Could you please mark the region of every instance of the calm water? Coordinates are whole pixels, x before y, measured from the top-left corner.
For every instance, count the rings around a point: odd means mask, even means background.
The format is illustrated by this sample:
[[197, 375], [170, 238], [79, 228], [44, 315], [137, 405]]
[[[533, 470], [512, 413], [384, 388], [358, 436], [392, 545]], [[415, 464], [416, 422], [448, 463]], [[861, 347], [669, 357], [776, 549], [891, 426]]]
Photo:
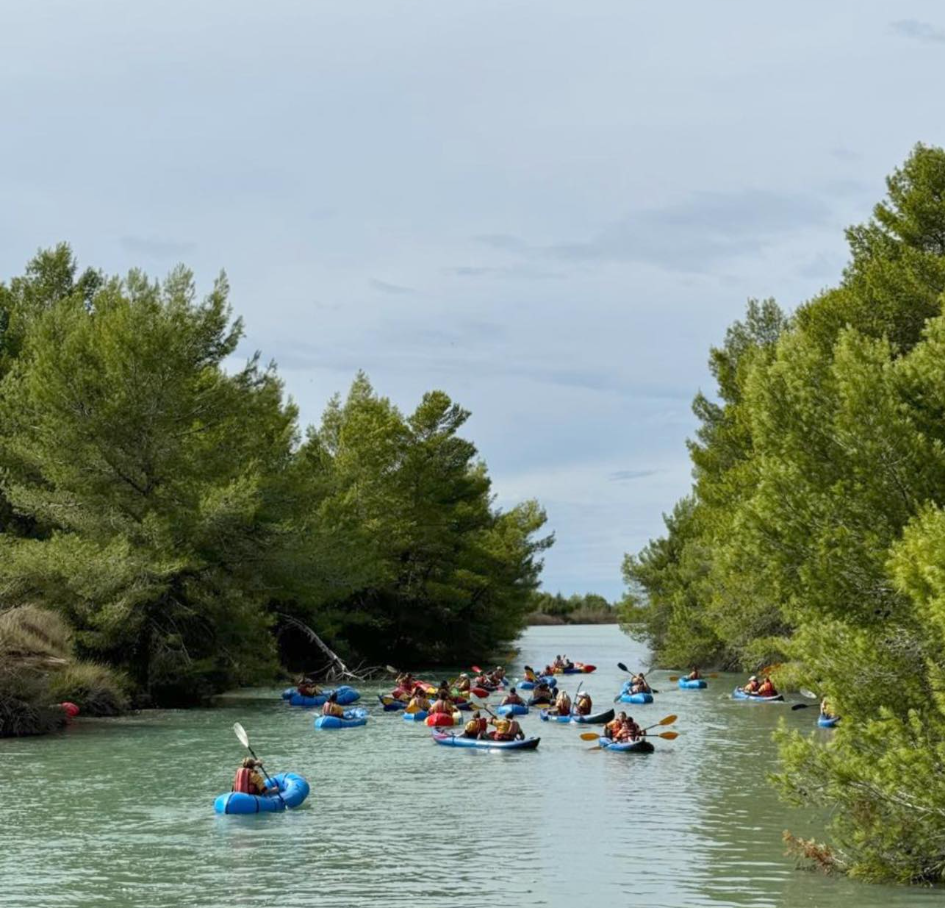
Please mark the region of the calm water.
[[[815, 711], [730, 701], [734, 678], [719, 679], [707, 691], [681, 692], [666, 681], [667, 673], [653, 673], [652, 683], [662, 691], [654, 704], [631, 709], [648, 724], [676, 712], [680, 737], [648, 757], [589, 751], [577, 728], [540, 723], [536, 714], [522, 720], [526, 731], [543, 737], [538, 752], [494, 755], [437, 747], [424, 729], [378, 710], [365, 729], [314, 732], [311, 712], [286, 707], [273, 691], [255, 691], [216, 710], [156, 713], [120, 720], [89, 720], [47, 739], [1, 741], [3, 792], [0, 837], [0, 906], [340, 906], [562, 906], [604, 904], [683, 908], [702, 906], [920, 907], [945, 903], [942, 891], [871, 887], [795, 870], [780, 841], [784, 827], [810, 835], [804, 815], [781, 806], [761, 778], [772, 755], [769, 733], [781, 717], [800, 728], [812, 727]], [[611, 700], [623, 678], [615, 663], [642, 664], [645, 652], [613, 627], [531, 628], [521, 642], [521, 657], [511, 668], [542, 664], [560, 651], [600, 667], [584, 681], [598, 704]], [[314, 792], [301, 810], [274, 815], [217, 818], [211, 810], [215, 795], [227, 788], [243, 752], [230, 729], [239, 719], [270, 770], [292, 769], [308, 777]]]

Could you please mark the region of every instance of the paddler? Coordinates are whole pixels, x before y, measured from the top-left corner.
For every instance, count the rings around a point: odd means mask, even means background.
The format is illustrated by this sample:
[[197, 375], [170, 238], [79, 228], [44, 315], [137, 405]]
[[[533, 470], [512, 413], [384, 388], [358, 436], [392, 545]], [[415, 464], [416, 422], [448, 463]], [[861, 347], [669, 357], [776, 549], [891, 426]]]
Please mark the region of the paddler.
[[441, 689], [437, 691], [435, 702], [429, 706], [428, 711], [431, 714], [442, 714], [451, 715], [454, 711], [454, 706], [448, 698], [448, 692]]
[[303, 674], [299, 678], [297, 685], [297, 690], [300, 695], [306, 697], [314, 697], [319, 695], [321, 691], [312, 679]]
[[512, 705], [520, 705], [524, 707], [525, 703], [518, 693], [515, 687], [512, 687], [499, 705], [501, 706]]
[[761, 685], [756, 675], [752, 675], [742, 689], [745, 694], [756, 694], [759, 692]]
[[825, 695], [820, 703], [820, 717], [827, 719], [834, 719], [835, 717], [831, 710], [831, 706], [827, 697]]
[[470, 692], [472, 686], [468, 673], [461, 673], [457, 681], [457, 685], [456, 686], [458, 691], [465, 694]]
[[650, 687], [643, 673], [641, 672], [634, 676], [631, 683], [631, 693], [651, 693]]
[[702, 678], [701, 674], [697, 666], [693, 665], [690, 672], [687, 676], [686, 680], [692, 681], [699, 680]]
[[524, 739], [524, 734], [518, 721], [511, 717], [498, 717], [491, 720], [491, 724], [495, 725], [495, 731], [491, 737], [496, 741], [510, 741], [518, 739]]
[[630, 717], [626, 717], [614, 734], [614, 738], [615, 742], [635, 741], [641, 739], [643, 732], [639, 725]]
[[262, 762], [251, 757], [245, 757], [235, 775], [231, 791], [254, 795], [263, 795], [276, 792], [277, 788], [269, 787], [258, 768], [262, 766]]
[[551, 688], [546, 679], [541, 678], [534, 688], [532, 700], [536, 705], [543, 703], [550, 704], [554, 698], [554, 693]]
[[605, 724], [604, 729], [604, 736], [613, 739], [619, 730], [627, 721], [627, 716], [625, 712], [620, 712], [613, 720]]
[[334, 716], [340, 718], [344, 718], [344, 710], [342, 706], [337, 703], [337, 692], [333, 691], [328, 697], [322, 708], [322, 716]]
[[470, 738], [480, 738], [484, 736], [488, 727], [488, 720], [481, 716], [480, 710], [475, 710], [470, 719], [465, 725], [463, 735], [463, 737]]
[[572, 705], [571, 698], [565, 689], [558, 692], [553, 709], [549, 711], [562, 717], [571, 715]]
[[496, 681], [497, 684], [503, 684], [506, 678], [506, 673], [503, 666], [496, 666], [495, 670], [492, 672], [492, 676]]
[[586, 691], [582, 691], [578, 694], [574, 709], [574, 712], [579, 715], [586, 716], [590, 714], [592, 709], [592, 698]]
[[422, 711], [429, 712], [431, 708], [431, 704], [422, 690], [419, 686], [414, 688], [413, 694], [408, 703], [405, 712], [414, 713]]
[[766, 676], [758, 689], [758, 695], [764, 697], [770, 697], [777, 696], [778, 693], [769, 677]]

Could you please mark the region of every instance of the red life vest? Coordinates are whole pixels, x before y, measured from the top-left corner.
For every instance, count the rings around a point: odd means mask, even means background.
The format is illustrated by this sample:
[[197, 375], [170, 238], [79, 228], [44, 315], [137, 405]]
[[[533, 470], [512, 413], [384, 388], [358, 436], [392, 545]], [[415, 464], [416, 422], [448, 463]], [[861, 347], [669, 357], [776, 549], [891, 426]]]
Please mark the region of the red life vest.
[[237, 770], [232, 790], [236, 792], [247, 794], [257, 794], [256, 787], [252, 777], [252, 770], [242, 767]]

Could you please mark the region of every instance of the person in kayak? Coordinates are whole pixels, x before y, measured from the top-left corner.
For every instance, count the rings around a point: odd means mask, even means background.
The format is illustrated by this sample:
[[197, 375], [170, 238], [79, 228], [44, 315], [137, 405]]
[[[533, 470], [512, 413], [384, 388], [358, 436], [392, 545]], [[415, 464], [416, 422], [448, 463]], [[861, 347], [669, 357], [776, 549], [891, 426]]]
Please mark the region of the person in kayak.
[[626, 717], [614, 734], [613, 738], [615, 742], [631, 742], [639, 740], [643, 734], [642, 730], [638, 724], [630, 717]]
[[337, 693], [333, 691], [328, 697], [322, 708], [322, 715], [327, 716], [344, 717], [344, 709], [337, 701]]
[[448, 698], [448, 693], [441, 688], [437, 693], [435, 702], [429, 706], [428, 711], [431, 714], [443, 714], [452, 715], [454, 710], [454, 706]]
[[537, 705], [544, 703], [551, 704], [554, 698], [554, 693], [546, 680], [543, 677], [536, 685], [534, 689], [532, 700]]
[[618, 731], [627, 722], [627, 716], [625, 712], [621, 712], [612, 720], [604, 725], [604, 736], [613, 739]]
[[687, 675], [686, 680], [692, 681], [699, 680], [702, 678], [701, 674], [697, 666], [693, 665], [689, 674]]
[[828, 698], [824, 696], [820, 703], [820, 714], [821, 718], [833, 720], [835, 716], [832, 712]]
[[581, 691], [577, 698], [574, 709], [574, 712], [579, 715], [586, 716], [590, 714], [593, 705], [591, 696], [585, 691]]
[[643, 673], [635, 674], [631, 682], [631, 693], [652, 693], [651, 689]]
[[431, 703], [423, 691], [419, 687], [415, 687], [413, 694], [408, 703], [405, 712], [414, 713], [422, 711], [429, 712], [431, 708]]
[[231, 791], [254, 795], [264, 795], [273, 793], [279, 789], [268, 786], [263, 776], [257, 768], [262, 766], [262, 762], [251, 757], [247, 757], [242, 760], [241, 766], [237, 769]]
[[299, 676], [297, 684], [297, 691], [301, 696], [310, 697], [314, 697], [320, 694], [321, 692], [316, 683], [306, 675]]
[[490, 736], [496, 741], [511, 741], [524, 739], [524, 734], [518, 721], [511, 717], [498, 717], [491, 720], [491, 724], [495, 725], [495, 730]]
[[488, 728], [488, 720], [481, 716], [480, 710], [476, 710], [469, 721], [465, 724], [463, 737], [470, 738], [480, 738], [484, 736]]
[[770, 697], [777, 696], [778, 693], [769, 677], [766, 676], [758, 689], [758, 695], [764, 697]]
[[759, 692], [761, 685], [756, 675], [752, 675], [742, 689], [745, 694], [756, 694]]
[[505, 681], [505, 669], [501, 666], [497, 666], [490, 675], [490, 678], [497, 687], [503, 685]]
[[456, 686], [458, 691], [462, 693], [468, 693], [471, 689], [472, 684], [468, 674], [466, 673], [461, 673]]
[[574, 668], [574, 664], [565, 654], [562, 658], [563, 668], [566, 670], [570, 670]]
[[571, 714], [572, 705], [570, 697], [566, 691], [563, 690], [558, 692], [554, 703], [551, 709], [549, 709], [549, 713], [553, 715], [566, 716]]
[[525, 703], [518, 693], [515, 687], [512, 687], [499, 705], [501, 706], [512, 705], [525, 705]]
[[553, 668], [556, 670], [562, 670], [565, 666], [565, 662], [560, 654], [556, 655], [553, 664]]

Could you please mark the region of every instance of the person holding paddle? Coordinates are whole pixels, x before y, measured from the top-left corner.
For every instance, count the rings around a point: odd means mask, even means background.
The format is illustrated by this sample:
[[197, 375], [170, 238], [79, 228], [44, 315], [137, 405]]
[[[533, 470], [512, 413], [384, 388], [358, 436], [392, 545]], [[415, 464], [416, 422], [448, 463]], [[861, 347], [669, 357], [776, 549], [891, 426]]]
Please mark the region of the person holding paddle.
[[262, 762], [249, 755], [243, 759], [240, 768], [237, 769], [231, 791], [254, 795], [265, 795], [274, 793], [278, 791], [278, 787], [269, 787], [263, 777], [258, 768], [262, 766]]
[[512, 705], [519, 705], [524, 706], [525, 702], [517, 692], [515, 687], [511, 687], [508, 694], [503, 699], [499, 705], [501, 706]]
[[430, 702], [423, 691], [420, 687], [415, 687], [411, 698], [406, 708], [406, 712], [413, 713], [422, 711], [429, 712], [431, 707]]
[[476, 739], [484, 737], [488, 728], [488, 720], [482, 716], [479, 710], [475, 710], [471, 718], [466, 724], [464, 728], [463, 737]]
[[337, 701], [337, 692], [333, 691], [328, 697], [322, 708], [322, 716], [332, 716], [340, 718], [344, 718], [344, 709]]
[[758, 690], [758, 695], [764, 697], [770, 697], [777, 696], [777, 691], [774, 686], [769, 677], [766, 675]]
[[431, 715], [442, 714], [451, 715], [454, 711], [454, 706], [450, 700], [448, 691], [442, 688], [437, 691], [435, 702], [429, 706], [428, 711]]
[[646, 679], [644, 674], [641, 672], [633, 676], [631, 683], [631, 693], [652, 693], [651, 689]]
[[693, 665], [689, 674], [686, 676], [686, 680], [692, 681], [699, 680], [703, 677], [702, 676], [697, 666]]
[[456, 687], [457, 691], [464, 694], [468, 694], [471, 689], [471, 681], [467, 673], [461, 673], [457, 681]]
[[567, 716], [571, 714], [572, 704], [570, 696], [564, 689], [558, 692], [553, 708], [548, 712], [561, 716]]
[[618, 743], [625, 742], [632, 742], [640, 739], [643, 733], [640, 727], [632, 718], [623, 714], [625, 719], [614, 733], [613, 740]]
[[511, 717], [498, 717], [489, 721], [495, 726], [495, 731], [489, 736], [496, 741], [506, 741], [521, 740], [525, 738], [524, 733], [518, 721]]
[[304, 674], [299, 677], [297, 684], [297, 691], [301, 696], [310, 697], [318, 696], [321, 692], [316, 683], [310, 678]]
[[574, 712], [579, 715], [585, 716], [590, 715], [593, 706], [592, 699], [589, 693], [585, 691], [581, 691], [578, 695], [574, 708]]
[[614, 739], [616, 734], [627, 721], [627, 716], [625, 712], [620, 712], [613, 720], [605, 724], [604, 729], [604, 736], [611, 739]]

